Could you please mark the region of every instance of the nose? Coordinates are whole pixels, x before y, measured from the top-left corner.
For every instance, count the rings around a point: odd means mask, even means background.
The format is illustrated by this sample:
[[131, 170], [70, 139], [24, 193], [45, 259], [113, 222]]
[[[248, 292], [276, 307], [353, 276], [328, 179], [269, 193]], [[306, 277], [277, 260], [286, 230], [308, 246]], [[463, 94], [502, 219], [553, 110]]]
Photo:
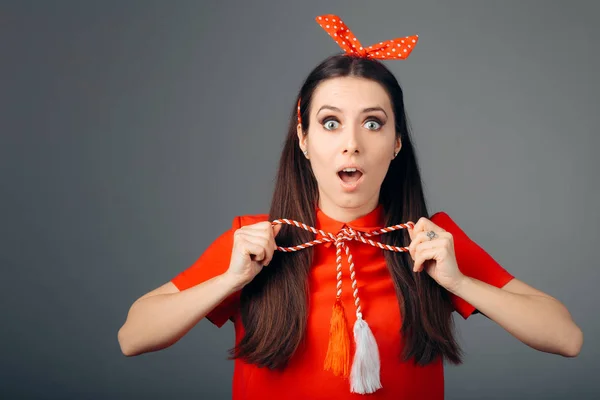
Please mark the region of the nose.
[[344, 132], [343, 139], [343, 147], [342, 145], [343, 154], [350, 154], [359, 153], [361, 145], [360, 142], [360, 136], [359, 138], [360, 131], [353, 124], [344, 128]]

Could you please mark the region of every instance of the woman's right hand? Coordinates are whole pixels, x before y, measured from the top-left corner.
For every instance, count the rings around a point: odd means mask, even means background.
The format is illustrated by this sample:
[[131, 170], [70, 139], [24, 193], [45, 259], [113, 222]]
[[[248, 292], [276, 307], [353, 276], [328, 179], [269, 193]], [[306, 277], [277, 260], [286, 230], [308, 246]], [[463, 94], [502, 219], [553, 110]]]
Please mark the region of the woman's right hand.
[[238, 229], [234, 233], [233, 246], [229, 268], [226, 272], [236, 284], [236, 288], [240, 289], [250, 282], [273, 258], [273, 254], [276, 249], [275, 237], [279, 232], [281, 228], [281, 224], [272, 225], [270, 221], [266, 221], [244, 226]]

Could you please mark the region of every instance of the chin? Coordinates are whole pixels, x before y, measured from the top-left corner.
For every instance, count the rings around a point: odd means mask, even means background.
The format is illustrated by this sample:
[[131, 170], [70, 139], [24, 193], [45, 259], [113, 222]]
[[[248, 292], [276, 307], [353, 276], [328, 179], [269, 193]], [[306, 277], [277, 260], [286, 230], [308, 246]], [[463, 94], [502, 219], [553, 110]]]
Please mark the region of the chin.
[[368, 197], [357, 193], [343, 193], [337, 196], [335, 203], [338, 206], [342, 208], [358, 208], [362, 207], [368, 203]]

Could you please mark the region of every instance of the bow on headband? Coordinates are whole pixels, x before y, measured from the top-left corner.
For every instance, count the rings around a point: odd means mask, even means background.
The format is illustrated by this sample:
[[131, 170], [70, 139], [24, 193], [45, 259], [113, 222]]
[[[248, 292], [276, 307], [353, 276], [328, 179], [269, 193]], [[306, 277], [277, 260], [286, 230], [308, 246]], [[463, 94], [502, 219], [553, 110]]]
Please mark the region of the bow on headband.
[[[336, 42], [345, 52], [348, 55], [371, 59], [406, 59], [410, 54], [418, 42], [418, 35], [409, 36], [389, 40], [364, 48], [353, 33], [349, 30], [345, 23], [337, 15], [331, 14], [327, 14], [316, 17], [316, 21]], [[301, 125], [300, 100], [299, 98], [297, 108], [298, 124]]]

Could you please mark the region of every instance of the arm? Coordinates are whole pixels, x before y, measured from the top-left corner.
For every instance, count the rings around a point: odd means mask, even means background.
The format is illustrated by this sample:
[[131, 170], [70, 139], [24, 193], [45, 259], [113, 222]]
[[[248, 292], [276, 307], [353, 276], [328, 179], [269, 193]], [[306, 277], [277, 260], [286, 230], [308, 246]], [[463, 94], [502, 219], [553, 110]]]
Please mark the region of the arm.
[[[466, 234], [445, 212], [438, 212], [432, 216], [432, 221], [422, 217], [413, 228], [408, 230], [411, 236], [410, 251], [415, 263], [415, 270], [422, 271], [427, 263], [425, 271], [443, 287], [450, 292], [454, 307], [465, 319], [477, 309], [488, 318], [494, 321], [522, 342], [537, 350], [562, 355], [566, 357], [574, 357], [578, 355], [583, 343], [583, 332], [573, 321], [566, 307], [556, 299], [532, 287], [517, 279], [507, 271], [481, 247], [471, 239]], [[435, 230], [439, 235], [438, 239], [431, 240], [425, 235], [428, 230]]]
[[532, 287], [517, 279], [513, 279], [502, 288], [496, 287], [471, 277], [466, 276], [461, 281], [451, 292], [467, 301], [483, 314], [501, 326], [520, 341], [533, 348], [540, 351], [562, 355], [566, 357], [574, 357], [578, 355], [583, 343], [583, 334], [580, 328], [574, 323], [568, 310], [560, 301]]
[[181, 292], [172, 282], [168, 282], [136, 300], [131, 306], [124, 324], [118, 332], [118, 340], [123, 354], [127, 356], [133, 356], [162, 349], [170, 346], [176, 342], [183, 336], [195, 325], [230, 295], [241, 289], [233, 276], [227, 273], [223, 273]]

